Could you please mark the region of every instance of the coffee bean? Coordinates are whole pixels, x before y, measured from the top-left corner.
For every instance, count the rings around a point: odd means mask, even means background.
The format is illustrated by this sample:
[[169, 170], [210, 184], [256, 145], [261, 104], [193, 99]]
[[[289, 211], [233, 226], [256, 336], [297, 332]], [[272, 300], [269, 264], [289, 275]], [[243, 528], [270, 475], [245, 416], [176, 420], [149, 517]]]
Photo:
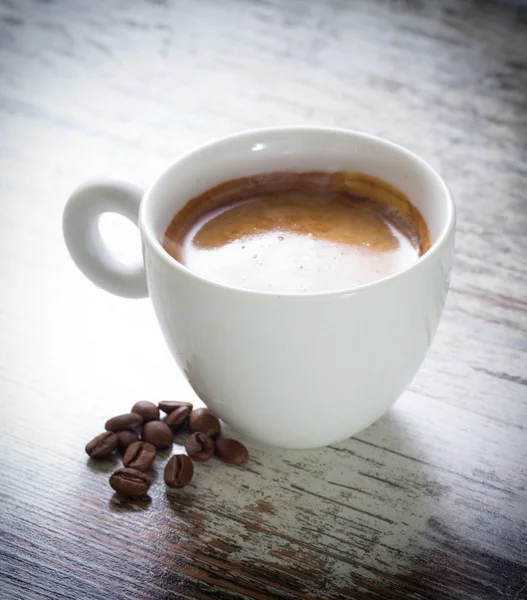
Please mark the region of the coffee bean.
[[174, 408], [168, 415], [165, 420], [166, 424], [175, 429], [183, 425], [185, 421], [189, 415], [192, 409], [192, 405], [185, 404], [181, 404], [181, 406]]
[[136, 497], [143, 496], [149, 489], [151, 482], [150, 478], [144, 473], [138, 470], [129, 468], [121, 468], [114, 472], [111, 476], [109, 481], [112, 488], [120, 495], [130, 497]]
[[191, 432], [202, 432], [214, 437], [220, 433], [221, 427], [219, 420], [206, 408], [199, 408], [192, 411], [189, 417], [189, 427]]
[[182, 407], [180, 406], [185, 406], [192, 410], [193, 404], [188, 402], [170, 401], [162, 401], [158, 403], [158, 408], [167, 414], [169, 414], [176, 409]]
[[143, 423], [143, 418], [136, 413], [129, 413], [125, 414], [119, 415], [108, 420], [105, 425], [106, 430], [115, 432], [127, 429], [133, 429], [137, 427]]
[[190, 435], [187, 439], [185, 444], [185, 448], [189, 457], [196, 462], [204, 462], [208, 460], [213, 456], [215, 448], [215, 441], [208, 435], [201, 432], [197, 432]]
[[186, 486], [192, 479], [194, 471], [193, 463], [188, 456], [181, 454], [179, 455], [173, 455], [167, 463], [164, 470], [164, 480], [167, 486], [174, 488], [181, 488]]
[[119, 452], [124, 453], [129, 446], [133, 443], [139, 441], [139, 437], [135, 430], [122, 430], [117, 432], [116, 431], [117, 439], [117, 448]]
[[138, 441], [131, 444], [126, 451], [123, 458], [123, 463], [125, 467], [145, 471], [152, 465], [156, 457], [156, 447], [147, 442]]
[[170, 427], [161, 421], [150, 421], [144, 425], [142, 433], [142, 440], [155, 446], [159, 450], [169, 448], [173, 442], [173, 435]]
[[225, 438], [216, 440], [215, 455], [221, 460], [230, 464], [236, 464], [238, 465], [247, 462], [249, 458], [248, 451], [244, 445], [233, 439]]
[[139, 414], [143, 419], [145, 423], [149, 421], [155, 420], [159, 420], [159, 409], [154, 403], [147, 401], [138, 401], [132, 406], [131, 412]]
[[88, 455], [92, 458], [101, 458], [108, 457], [113, 452], [116, 447], [118, 442], [116, 434], [109, 431], [107, 431], [97, 436], [86, 445], [85, 450]]

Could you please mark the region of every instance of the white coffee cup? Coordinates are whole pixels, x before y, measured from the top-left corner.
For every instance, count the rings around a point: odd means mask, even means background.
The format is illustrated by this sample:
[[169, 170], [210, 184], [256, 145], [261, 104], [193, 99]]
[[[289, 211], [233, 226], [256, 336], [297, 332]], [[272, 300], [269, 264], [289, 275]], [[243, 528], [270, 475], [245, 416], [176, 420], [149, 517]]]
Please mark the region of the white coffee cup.
[[[126, 298], [150, 295], [164, 336], [176, 361], [198, 395], [214, 413], [242, 433], [265, 443], [288, 448], [314, 448], [343, 440], [371, 424], [389, 409], [413, 378], [425, 356], [439, 322], [447, 293], [454, 244], [455, 206], [443, 179], [424, 161], [398, 145], [358, 132], [327, 128], [293, 127], [249, 131], [214, 141], [177, 159], [146, 192], [127, 182], [111, 180], [86, 182], [72, 194], [65, 209], [63, 223], [66, 245], [79, 268], [98, 286]], [[344, 170], [361, 172], [387, 181], [404, 192], [425, 217], [433, 242], [429, 251], [408, 268], [376, 282], [336, 292], [318, 293], [267, 293], [226, 286], [196, 274], [172, 258], [162, 247], [163, 235], [173, 216], [193, 197], [229, 179], [278, 170]], [[98, 218], [105, 212], [117, 212], [139, 225], [143, 243], [144, 265], [125, 265], [117, 260], [105, 245], [98, 230]]]

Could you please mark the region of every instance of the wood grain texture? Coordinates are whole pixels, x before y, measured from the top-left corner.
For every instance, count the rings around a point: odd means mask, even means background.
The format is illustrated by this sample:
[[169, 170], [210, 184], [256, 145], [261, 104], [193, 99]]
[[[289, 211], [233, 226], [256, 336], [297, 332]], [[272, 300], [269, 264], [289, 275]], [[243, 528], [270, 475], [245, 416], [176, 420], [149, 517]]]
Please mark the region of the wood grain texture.
[[[0, 453], [0, 597], [8, 599], [85, 599], [260, 598], [520, 600], [527, 597], [527, 13], [523, 7], [491, 2], [403, 0], [182, 0], [178, 1], [0, 0]], [[246, 128], [280, 124], [325, 124], [359, 129], [400, 142], [430, 161], [445, 176], [458, 204], [457, 256], [446, 310], [432, 348], [413, 384], [387, 416], [349, 441], [317, 451], [281, 451], [246, 441], [252, 458], [246, 466], [234, 467], [214, 461], [197, 466], [192, 486], [167, 494], [161, 482], [165, 454], [158, 459], [149, 502], [123, 502], [114, 497], [106, 479], [119, 461], [88, 461], [82, 448], [111, 415], [126, 411], [139, 398], [197, 400], [168, 355], [148, 301], [128, 301], [105, 294], [86, 281], [69, 260], [61, 237], [61, 212], [70, 190], [82, 180], [104, 172], [146, 184], [175, 156], [215, 137]], [[129, 249], [137, 238], [111, 219], [106, 225]]]

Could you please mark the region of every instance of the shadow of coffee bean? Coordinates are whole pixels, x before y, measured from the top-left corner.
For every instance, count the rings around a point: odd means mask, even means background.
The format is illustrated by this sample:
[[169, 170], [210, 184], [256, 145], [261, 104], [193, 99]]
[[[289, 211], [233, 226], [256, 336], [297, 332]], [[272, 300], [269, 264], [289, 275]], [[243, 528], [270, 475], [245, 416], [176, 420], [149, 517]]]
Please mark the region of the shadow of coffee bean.
[[158, 465], [158, 469], [154, 469], [152, 465], [145, 473], [150, 477], [152, 484], [156, 484], [157, 483], [163, 479], [162, 472], [159, 471], [159, 467]]
[[163, 463], [169, 459], [172, 454], [173, 450], [172, 446], [168, 448], [161, 450], [157, 450], [156, 460], [154, 464], [161, 462]]
[[186, 441], [189, 436], [191, 432], [186, 428], [178, 430], [175, 434], [174, 432], [174, 444], [181, 446], [184, 446]]
[[152, 498], [148, 495], [143, 496], [136, 498], [126, 498], [116, 493], [114, 493], [110, 499], [108, 504], [111, 511], [116, 512], [145, 511], [149, 509], [152, 501]]
[[193, 506], [196, 500], [195, 495], [196, 489], [197, 489], [195, 484], [189, 484], [183, 488], [172, 488], [168, 486], [164, 485], [165, 490], [167, 499], [170, 507], [173, 504], [180, 506], [182, 505], [188, 507]]

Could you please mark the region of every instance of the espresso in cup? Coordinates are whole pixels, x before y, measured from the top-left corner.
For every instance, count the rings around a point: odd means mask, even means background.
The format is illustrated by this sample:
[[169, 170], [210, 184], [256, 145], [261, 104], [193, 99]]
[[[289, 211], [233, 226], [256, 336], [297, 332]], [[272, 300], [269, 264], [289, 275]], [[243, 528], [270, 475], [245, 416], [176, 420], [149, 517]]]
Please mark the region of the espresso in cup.
[[431, 247], [430, 235], [425, 220], [405, 194], [388, 183], [361, 173], [310, 171], [306, 172], [273, 172], [227, 181], [190, 200], [175, 216], [165, 232], [163, 243], [165, 250], [179, 262], [207, 279], [235, 287], [268, 292], [299, 293], [328, 292], [359, 286], [384, 278], [408, 267]]

